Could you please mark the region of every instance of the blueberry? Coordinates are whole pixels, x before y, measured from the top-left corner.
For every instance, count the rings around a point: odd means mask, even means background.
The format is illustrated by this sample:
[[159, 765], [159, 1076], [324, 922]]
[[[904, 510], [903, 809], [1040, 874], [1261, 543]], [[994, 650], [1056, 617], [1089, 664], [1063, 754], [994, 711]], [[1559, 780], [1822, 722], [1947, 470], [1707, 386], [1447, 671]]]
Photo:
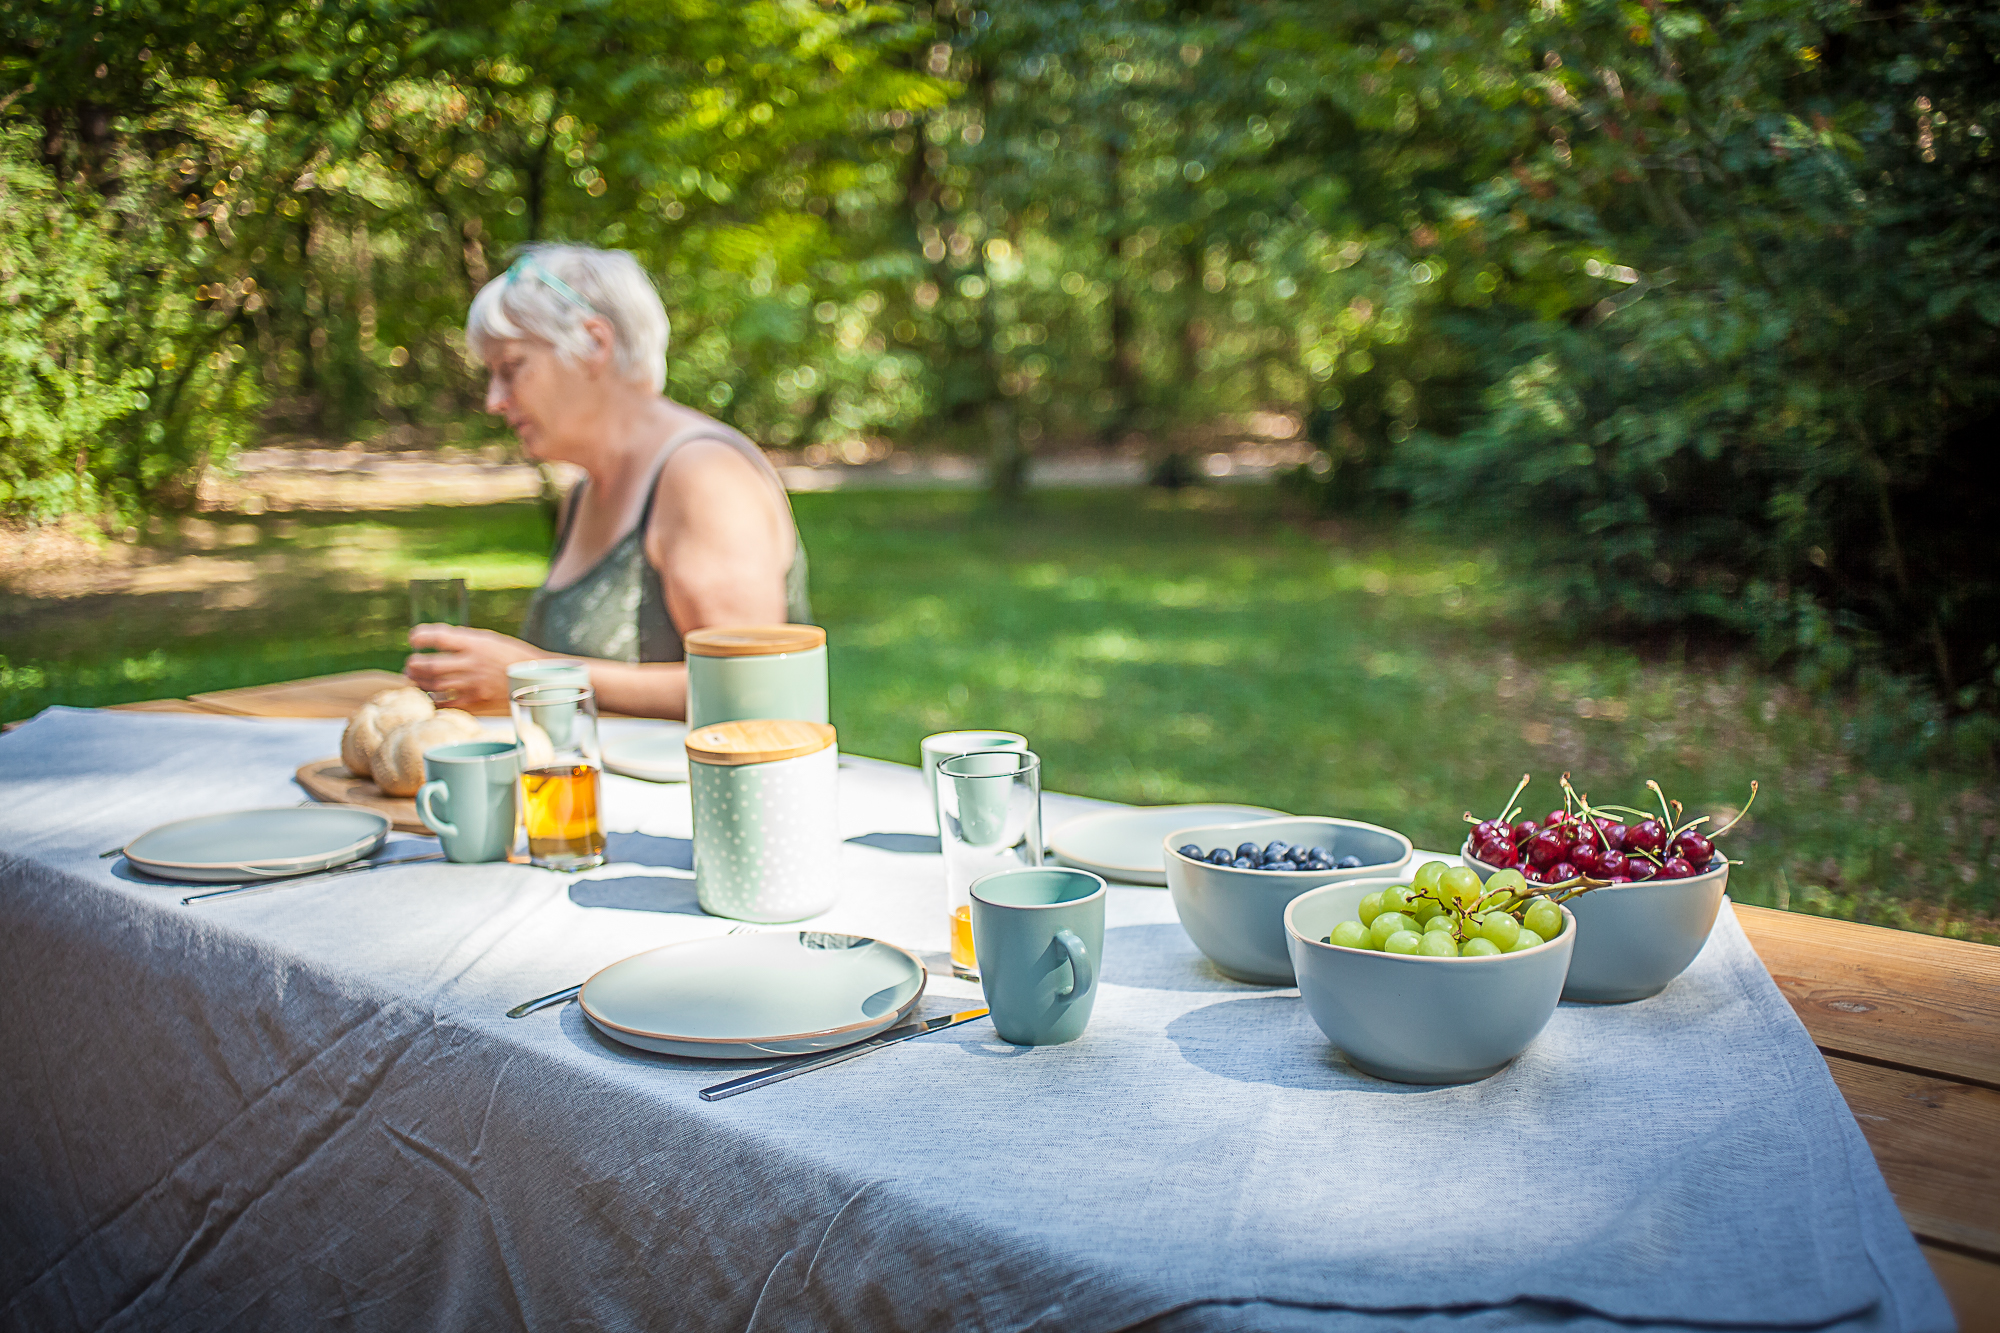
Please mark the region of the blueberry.
[[1259, 869], [1259, 864], [1246, 856], [1239, 856], [1229, 863], [1233, 868], [1242, 869]]
[[1206, 858], [1212, 865], [1225, 866], [1232, 864], [1235, 858], [1234, 854], [1227, 848], [1217, 848], [1207, 854]]
[[1246, 842], [1235, 848], [1235, 857], [1256, 857], [1260, 855], [1260, 848], [1256, 843]]
[[1280, 840], [1274, 840], [1263, 849], [1263, 855], [1265, 859], [1270, 860], [1280, 859], [1291, 850], [1291, 845]]
[[1349, 855], [1340, 858], [1336, 868], [1344, 870], [1349, 869], [1359, 868], [1364, 864], [1357, 855]]
[[1334, 868], [1333, 863], [1323, 852], [1315, 849], [1303, 864], [1303, 868], [1316, 871], [1328, 870]]
[[1296, 846], [1289, 849], [1286, 854], [1286, 859], [1295, 864], [1302, 865], [1318, 854], [1318, 849], [1305, 846]]
[[1193, 844], [1186, 844], [1177, 849], [1178, 854], [1191, 859], [1201, 860], [1207, 855], [1197, 846]]

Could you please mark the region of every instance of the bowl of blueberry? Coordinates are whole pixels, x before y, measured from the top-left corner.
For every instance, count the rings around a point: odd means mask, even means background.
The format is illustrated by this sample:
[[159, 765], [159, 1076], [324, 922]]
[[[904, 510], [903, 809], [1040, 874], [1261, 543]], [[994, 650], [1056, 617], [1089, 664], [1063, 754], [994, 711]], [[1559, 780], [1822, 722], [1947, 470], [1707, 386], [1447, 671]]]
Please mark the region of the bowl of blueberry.
[[1392, 830], [1356, 821], [1327, 817], [1293, 817], [1180, 829], [1163, 839], [1167, 882], [1179, 919], [1192, 940], [1221, 972], [1234, 979], [1264, 985], [1295, 985], [1284, 922], [1285, 908], [1301, 893], [1326, 884], [1399, 873], [1413, 856], [1411, 840]]
[[1577, 938], [1562, 997], [1572, 1002], [1624, 1003], [1660, 993], [1694, 961], [1710, 934], [1726, 889], [1731, 862], [1717, 848], [1717, 841], [1743, 817], [1741, 812], [1720, 828], [1707, 829], [1708, 816], [1687, 820], [1681, 804], [1668, 800], [1655, 781], [1646, 784], [1658, 801], [1658, 814], [1632, 806], [1594, 805], [1564, 778], [1565, 805], [1541, 819], [1523, 818], [1512, 797], [1500, 817], [1475, 821], [1460, 858], [1484, 880], [1504, 869], [1520, 871], [1531, 887], [1588, 884], [1593, 890], [1568, 902], [1577, 924]]

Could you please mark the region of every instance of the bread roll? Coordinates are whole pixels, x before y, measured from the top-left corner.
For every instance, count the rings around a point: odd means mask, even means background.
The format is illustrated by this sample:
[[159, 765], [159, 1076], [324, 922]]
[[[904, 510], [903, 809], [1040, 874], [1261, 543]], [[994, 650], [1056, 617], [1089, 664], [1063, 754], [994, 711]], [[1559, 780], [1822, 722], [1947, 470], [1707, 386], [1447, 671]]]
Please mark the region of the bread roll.
[[411, 687], [398, 687], [376, 693], [352, 715], [343, 734], [341, 744], [341, 760], [350, 773], [357, 777], [372, 778], [374, 757], [389, 733], [402, 724], [428, 717], [437, 710], [425, 691]]
[[403, 723], [388, 734], [373, 757], [373, 774], [376, 785], [386, 794], [396, 796], [413, 796], [425, 780], [422, 757], [426, 750], [458, 742], [480, 739], [482, 727], [471, 715], [457, 709], [441, 709], [426, 717]]

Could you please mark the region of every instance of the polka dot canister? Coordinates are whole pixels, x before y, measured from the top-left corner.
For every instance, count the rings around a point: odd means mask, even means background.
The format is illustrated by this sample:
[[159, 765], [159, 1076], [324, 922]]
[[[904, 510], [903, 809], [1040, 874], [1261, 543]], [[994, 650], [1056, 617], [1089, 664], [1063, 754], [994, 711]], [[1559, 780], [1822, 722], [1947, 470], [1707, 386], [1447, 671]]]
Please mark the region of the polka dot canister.
[[836, 808], [838, 755], [835, 728], [822, 722], [760, 719], [726, 722], [691, 729], [687, 738], [694, 833], [694, 856], [698, 904], [709, 914], [759, 923], [793, 922], [828, 911], [839, 895], [839, 839]]

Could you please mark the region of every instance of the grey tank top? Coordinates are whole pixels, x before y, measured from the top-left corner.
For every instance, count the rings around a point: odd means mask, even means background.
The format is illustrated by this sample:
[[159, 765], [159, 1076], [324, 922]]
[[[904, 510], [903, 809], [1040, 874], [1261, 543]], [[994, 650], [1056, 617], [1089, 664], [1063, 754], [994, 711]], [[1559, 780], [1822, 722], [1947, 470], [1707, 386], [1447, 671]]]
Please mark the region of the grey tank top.
[[[681, 445], [696, 439], [714, 439], [739, 449], [763, 472], [791, 511], [780, 480], [762, 452], [743, 435], [717, 426], [697, 426], [672, 437], [648, 483], [647, 497], [638, 522], [587, 573], [560, 589], [545, 584], [531, 595], [521, 637], [553, 654], [630, 662], [678, 662], [685, 658], [681, 635], [668, 610], [660, 573], [646, 558], [644, 544], [662, 470]], [[791, 623], [812, 624], [808, 593], [806, 552], [794, 526], [795, 554], [786, 576], [787, 617]], [[551, 559], [552, 569], [566, 542], [573, 513], [587, 479], [573, 491], [563, 513]]]

